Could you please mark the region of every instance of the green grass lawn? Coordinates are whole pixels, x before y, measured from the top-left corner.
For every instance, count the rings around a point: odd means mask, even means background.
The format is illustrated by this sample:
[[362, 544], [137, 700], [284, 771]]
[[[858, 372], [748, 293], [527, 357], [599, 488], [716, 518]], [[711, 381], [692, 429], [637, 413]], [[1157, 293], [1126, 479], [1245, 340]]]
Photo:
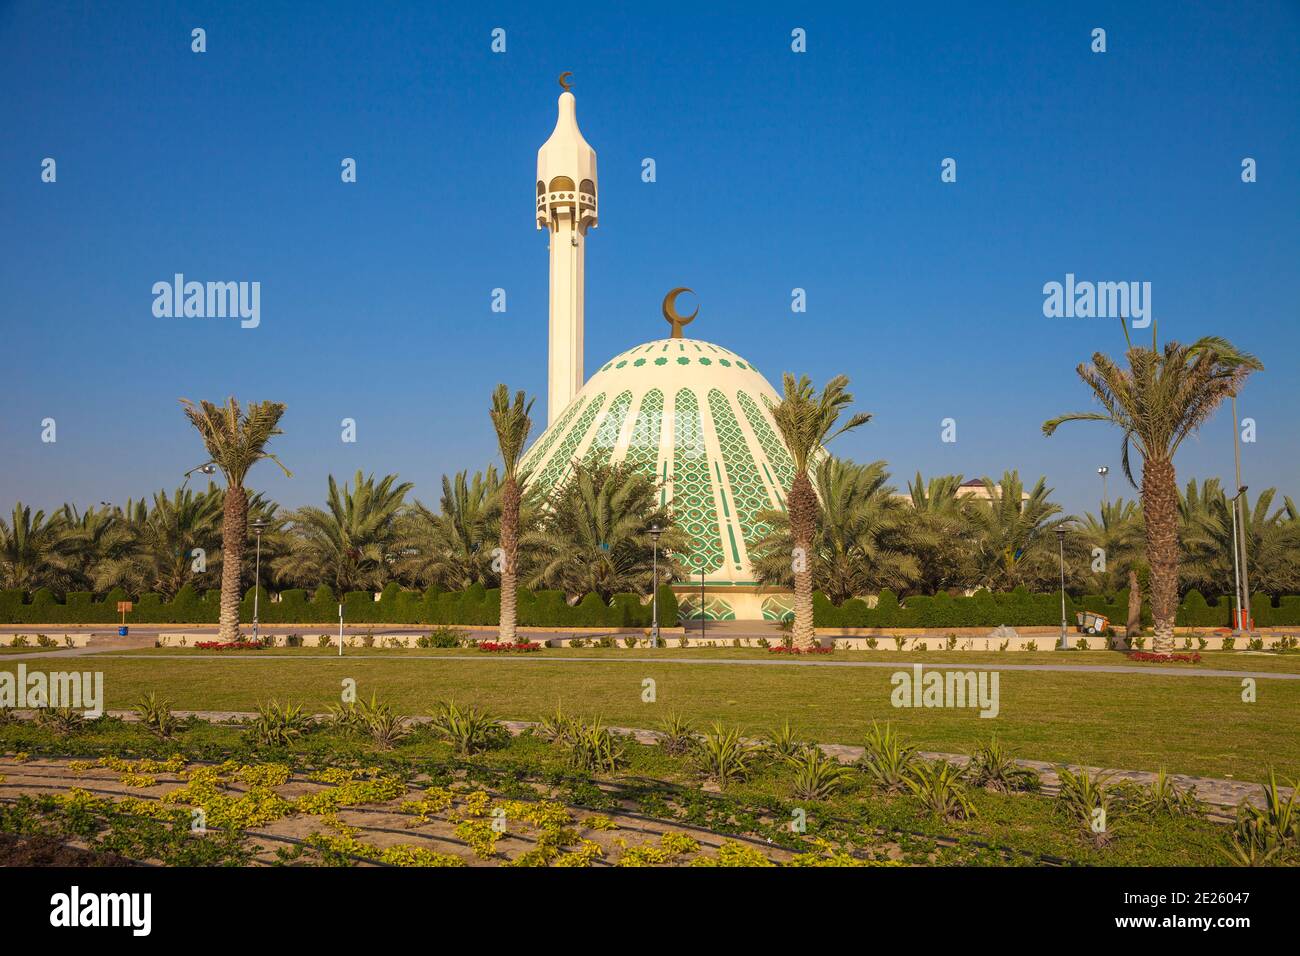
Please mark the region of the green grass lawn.
[[[791, 662], [824, 661], [919, 662], [939, 667], [950, 667], [962, 664], [991, 665], [1046, 665], [1057, 666], [1102, 665], [1155, 669], [1168, 668], [1300, 673], [1300, 653], [1202, 651], [1200, 664], [1162, 664], [1129, 660], [1124, 653], [1109, 651], [1071, 651], [1067, 653], [1043, 653], [963, 651], [931, 651], [837, 650], [832, 653], [789, 657], [756, 647], [684, 647], [672, 646], [658, 648], [546, 648], [526, 656], [533, 658], [607, 658], [614, 661], [636, 658], [753, 660]], [[337, 648], [302, 647], [298, 648], [273, 647], [257, 651], [206, 651], [187, 646], [169, 646], [104, 652], [116, 656], [156, 655], [163, 656], [182, 654], [195, 657], [270, 656], [293, 656], [301, 659], [338, 657]], [[412, 648], [344, 647], [344, 657], [362, 656], [401, 659], [420, 657], [487, 657], [486, 653], [473, 648], [437, 649]]]
[[[108, 654], [65, 660], [59, 668], [103, 670], [108, 709], [129, 709], [144, 692], [157, 691], [178, 709], [245, 710], [271, 698], [302, 703], [317, 712], [338, 701], [342, 680], [353, 678], [362, 697], [374, 693], [402, 713], [423, 714], [445, 697], [483, 706], [502, 718], [535, 719], [563, 704], [568, 712], [600, 717], [617, 725], [653, 727], [672, 709], [702, 722], [721, 721], [756, 733], [788, 719], [807, 736], [822, 742], [859, 743], [872, 720], [892, 721], [923, 750], [969, 753], [995, 733], [1020, 757], [1140, 770], [1157, 770], [1260, 781], [1273, 766], [1288, 780], [1300, 774], [1300, 738], [1293, 723], [1300, 710], [1300, 681], [1260, 679], [1257, 703], [1242, 703], [1239, 679], [1130, 674], [1001, 671], [999, 717], [981, 720], [974, 710], [893, 708], [890, 701], [892, 669], [688, 664], [618, 660], [627, 651], [606, 651], [611, 662], [565, 662], [565, 657], [597, 653], [543, 651], [530, 661], [501, 661], [479, 652], [354, 651], [340, 660], [317, 649], [207, 654], [166, 649], [132, 659]], [[989, 663], [1029, 663], [1031, 655], [937, 655], [913, 655], [940, 668], [991, 656]], [[642, 703], [643, 680], [656, 681], [656, 703]], [[1245, 662], [1291, 663], [1291, 657], [1237, 656]], [[875, 657], [908, 664], [913, 656], [879, 652]], [[194, 653], [189, 660], [147, 659], [164, 653]], [[831, 658], [867, 659], [863, 652], [839, 652]], [[717, 656], [737, 656], [737, 649], [715, 649]], [[667, 649], [661, 656], [682, 656], [681, 649]]]

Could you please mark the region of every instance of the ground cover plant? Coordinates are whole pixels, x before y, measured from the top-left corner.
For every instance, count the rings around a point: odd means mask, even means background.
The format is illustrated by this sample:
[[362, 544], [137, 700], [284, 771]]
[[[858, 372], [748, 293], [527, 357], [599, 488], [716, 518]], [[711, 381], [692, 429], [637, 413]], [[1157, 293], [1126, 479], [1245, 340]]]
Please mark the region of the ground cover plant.
[[[63, 736], [28, 719], [0, 726], [0, 850], [31, 854], [38, 840], [112, 858], [168, 864], [475, 866], [814, 865], [1292, 865], [1300, 861], [1300, 834], [1286, 782], [1274, 775], [1261, 806], [1209, 809], [1165, 778], [1146, 788], [1062, 773], [1059, 791], [990, 783], [1006, 779], [1004, 746], [991, 741], [969, 769], [921, 758], [893, 726], [876, 725], [867, 750], [906, 753], [899, 786], [861, 766], [834, 765], [810, 743], [785, 732], [786, 757], [732, 725], [707, 728], [684, 753], [635, 741], [591, 717], [563, 715], [513, 736], [499, 732], [481, 748], [465, 754], [436, 721], [423, 722], [386, 746], [327, 720], [313, 720], [290, 738], [253, 734], [264, 714], [243, 724], [191, 721], [167, 739], [140, 723], [102, 716]], [[600, 740], [595, 759], [574, 759], [587, 735]], [[280, 715], [297, 713], [300, 705], [281, 700], [263, 709]], [[442, 704], [429, 710], [465, 715], [470, 706]], [[1103, 832], [1091, 825], [1097, 805], [1108, 811]], [[491, 727], [496, 718], [478, 710], [478, 723]]]

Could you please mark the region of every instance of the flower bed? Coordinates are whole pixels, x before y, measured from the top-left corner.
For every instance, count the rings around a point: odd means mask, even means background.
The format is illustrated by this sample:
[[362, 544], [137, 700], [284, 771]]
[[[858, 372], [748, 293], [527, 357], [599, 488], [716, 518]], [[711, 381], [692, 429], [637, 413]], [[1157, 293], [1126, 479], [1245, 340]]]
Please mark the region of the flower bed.
[[1137, 651], [1132, 651], [1127, 654], [1128, 659], [1136, 661], [1165, 663], [1174, 662], [1199, 663], [1202, 656], [1198, 653], [1187, 654], [1183, 653], [1165, 654]]
[[222, 642], [217, 641], [207, 641], [203, 642], [197, 642], [193, 645], [195, 649], [208, 650], [260, 650], [266, 646], [258, 642], [246, 641]]
[[507, 643], [484, 641], [477, 645], [479, 650], [489, 652], [534, 652], [540, 650], [542, 645], [538, 642], [525, 642]]
[[793, 646], [779, 645], [768, 647], [769, 652], [773, 653], [796, 654], [828, 654], [833, 652], [834, 648], [829, 646], [815, 646], [808, 648], [801, 648]]

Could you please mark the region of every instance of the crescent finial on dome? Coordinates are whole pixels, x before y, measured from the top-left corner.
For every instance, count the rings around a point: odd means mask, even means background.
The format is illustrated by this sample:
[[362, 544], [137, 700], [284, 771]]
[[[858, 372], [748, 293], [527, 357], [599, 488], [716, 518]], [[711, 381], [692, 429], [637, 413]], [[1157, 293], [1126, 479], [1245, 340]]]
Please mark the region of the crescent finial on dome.
[[676, 298], [683, 293], [693, 293], [693, 290], [687, 287], [678, 287], [673, 289], [665, 296], [662, 306], [663, 315], [672, 327], [671, 338], [683, 338], [682, 328], [695, 319], [699, 311], [698, 303], [694, 312], [688, 316], [681, 316], [676, 309]]

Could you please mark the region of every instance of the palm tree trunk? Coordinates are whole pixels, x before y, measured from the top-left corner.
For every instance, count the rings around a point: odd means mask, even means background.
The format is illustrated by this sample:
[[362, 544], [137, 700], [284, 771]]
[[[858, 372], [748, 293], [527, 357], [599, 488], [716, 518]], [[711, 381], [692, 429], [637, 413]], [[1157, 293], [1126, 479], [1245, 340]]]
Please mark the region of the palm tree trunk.
[[500, 575], [501, 584], [500, 599], [499, 640], [504, 643], [514, 643], [516, 639], [517, 617], [517, 569], [518, 532], [520, 505], [520, 490], [515, 478], [511, 476], [505, 479], [502, 489], [502, 509], [500, 534], [503, 562]]
[[219, 641], [224, 642], [236, 641], [239, 636], [242, 558], [247, 530], [247, 493], [243, 487], [233, 486], [226, 489], [223, 502], [222, 539], [222, 572], [219, 629]]
[[1140, 582], [1136, 568], [1130, 567], [1128, 574], [1128, 585], [1129, 593], [1125, 637], [1130, 641], [1141, 632], [1141, 618], [1142, 600]]
[[796, 648], [807, 649], [816, 645], [813, 611], [811, 558], [818, 503], [812, 484], [806, 473], [798, 473], [794, 479], [788, 498], [789, 514], [795, 549], [792, 562], [795, 591], [795, 617], [793, 631], [793, 643]]
[[1175, 470], [1172, 462], [1165, 460], [1149, 460], [1144, 463], [1141, 494], [1146, 536], [1146, 551], [1150, 568], [1150, 586], [1154, 628], [1153, 650], [1159, 653], [1170, 653], [1174, 647], [1174, 628], [1178, 602], [1178, 573], [1179, 553], [1178, 530], [1178, 499]]

